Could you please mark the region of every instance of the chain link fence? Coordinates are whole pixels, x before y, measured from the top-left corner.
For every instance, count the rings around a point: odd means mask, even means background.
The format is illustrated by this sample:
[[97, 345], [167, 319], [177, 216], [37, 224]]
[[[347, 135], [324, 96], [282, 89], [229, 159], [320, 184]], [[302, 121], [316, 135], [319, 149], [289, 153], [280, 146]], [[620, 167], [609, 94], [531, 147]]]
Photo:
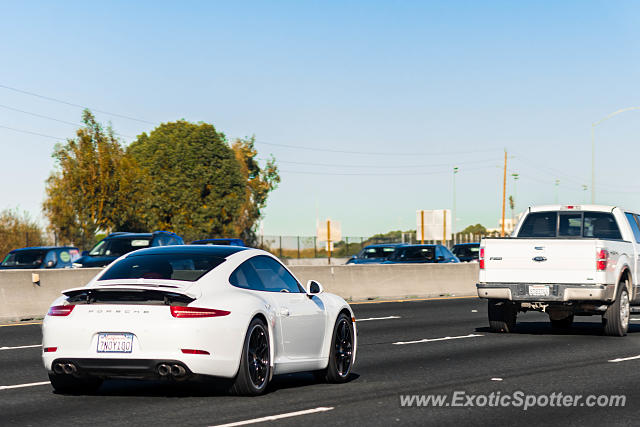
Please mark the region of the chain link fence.
[[[281, 236], [266, 235], [258, 237], [258, 247], [268, 251], [281, 258], [328, 258], [327, 243], [320, 241], [314, 236]], [[397, 243], [418, 244], [423, 242], [416, 240], [415, 233], [403, 233], [400, 238], [349, 236], [337, 242], [333, 242], [331, 256], [336, 258], [349, 257], [356, 254], [365, 246], [374, 244]], [[482, 237], [491, 237], [477, 234], [465, 233], [457, 233], [454, 239], [446, 241], [446, 246], [450, 247], [458, 243], [479, 242]], [[439, 244], [443, 241], [425, 240], [425, 244]]]

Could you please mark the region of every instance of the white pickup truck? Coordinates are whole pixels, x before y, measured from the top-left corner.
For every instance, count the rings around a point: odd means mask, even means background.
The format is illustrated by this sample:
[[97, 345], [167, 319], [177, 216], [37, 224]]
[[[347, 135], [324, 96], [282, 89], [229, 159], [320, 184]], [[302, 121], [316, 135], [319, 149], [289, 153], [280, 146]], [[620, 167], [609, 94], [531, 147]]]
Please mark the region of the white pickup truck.
[[548, 313], [553, 328], [569, 328], [575, 315], [601, 315], [605, 335], [624, 336], [628, 329], [631, 305], [640, 304], [639, 280], [640, 270], [640, 215], [618, 207], [594, 205], [570, 206], [553, 205], [528, 208], [510, 238], [485, 238], [480, 243], [478, 296], [488, 299], [489, 324], [492, 331], [512, 332], [515, 328], [517, 312], [540, 311]]

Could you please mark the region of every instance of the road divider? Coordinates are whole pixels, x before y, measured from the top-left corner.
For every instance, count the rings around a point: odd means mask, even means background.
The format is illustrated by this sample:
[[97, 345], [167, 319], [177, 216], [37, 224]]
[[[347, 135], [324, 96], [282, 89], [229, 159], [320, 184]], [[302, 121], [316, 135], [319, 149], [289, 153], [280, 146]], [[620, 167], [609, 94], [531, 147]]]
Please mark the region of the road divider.
[[[337, 294], [350, 301], [378, 302], [403, 299], [449, 298], [455, 296], [472, 296], [476, 294], [475, 284], [478, 276], [478, 263], [460, 263], [458, 264], [393, 264], [318, 266], [290, 266], [291, 271], [299, 278], [303, 286], [310, 279], [320, 282], [326, 291]], [[100, 272], [99, 267], [85, 269], [68, 269], [10, 270], [0, 271], [0, 322], [19, 321], [42, 318], [50, 305], [66, 289], [83, 286]], [[34, 281], [32, 274], [38, 274], [38, 281]]]

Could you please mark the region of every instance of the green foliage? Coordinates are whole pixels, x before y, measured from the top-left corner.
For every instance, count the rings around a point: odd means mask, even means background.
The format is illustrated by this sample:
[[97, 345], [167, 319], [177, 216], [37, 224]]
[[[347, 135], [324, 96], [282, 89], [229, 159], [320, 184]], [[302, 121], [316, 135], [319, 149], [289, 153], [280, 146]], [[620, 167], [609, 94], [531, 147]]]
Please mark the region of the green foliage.
[[224, 138], [212, 125], [204, 123], [196, 124], [182, 120], [175, 122], [162, 124], [148, 134], [144, 133], [128, 147], [128, 152], [144, 169], [150, 181], [149, 192], [139, 199], [146, 213], [146, 224], [149, 230], [167, 230], [176, 232], [187, 241], [203, 237], [235, 237], [241, 231], [236, 222], [242, 216], [246, 186], [241, 167], [237, 161], [234, 152], [227, 144]]
[[21, 212], [17, 210], [5, 210], [0, 213], [0, 254], [3, 258], [10, 250], [28, 246], [40, 246], [48, 243], [43, 231], [41, 227], [25, 212]]
[[57, 162], [58, 170], [52, 173], [46, 182], [46, 197], [43, 208], [52, 229], [55, 230], [62, 242], [74, 242], [84, 248], [92, 244], [95, 233], [99, 230], [107, 231], [124, 227], [131, 228], [140, 228], [144, 220], [144, 213], [135, 201], [145, 187], [145, 176], [132, 158], [126, 155], [121, 143], [115, 136], [111, 127], [104, 128], [96, 120], [89, 110], [84, 110], [82, 119], [85, 126], [77, 130], [76, 137], [56, 146], [53, 155]]
[[487, 231], [485, 227], [480, 224], [475, 224], [477, 225], [470, 225], [465, 228], [461, 233], [464, 234], [469, 234], [469, 233], [473, 234], [486, 235]]
[[240, 212], [236, 219], [236, 235], [243, 239], [248, 245], [255, 245], [257, 241], [255, 231], [255, 226], [261, 217], [261, 210], [265, 207], [268, 194], [275, 189], [280, 181], [278, 170], [273, 157], [268, 160], [264, 168], [260, 168], [256, 159], [257, 151], [254, 146], [255, 142], [255, 137], [248, 139], [237, 139], [232, 143], [231, 147], [239, 164], [242, 175], [245, 182], [245, 187], [243, 204]]

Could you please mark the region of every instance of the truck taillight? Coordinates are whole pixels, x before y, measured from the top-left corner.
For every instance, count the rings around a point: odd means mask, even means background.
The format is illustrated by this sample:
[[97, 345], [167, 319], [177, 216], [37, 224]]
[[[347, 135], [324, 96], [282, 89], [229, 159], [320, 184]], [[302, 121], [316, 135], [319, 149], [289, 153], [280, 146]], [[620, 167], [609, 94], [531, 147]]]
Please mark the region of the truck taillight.
[[606, 271], [607, 267], [608, 260], [609, 254], [607, 250], [603, 249], [598, 249], [596, 253], [596, 267], [597, 271]]
[[485, 269], [485, 261], [484, 256], [485, 258], [485, 252], [484, 248], [480, 248], [479, 259], [479, 268], [481, 269]]

